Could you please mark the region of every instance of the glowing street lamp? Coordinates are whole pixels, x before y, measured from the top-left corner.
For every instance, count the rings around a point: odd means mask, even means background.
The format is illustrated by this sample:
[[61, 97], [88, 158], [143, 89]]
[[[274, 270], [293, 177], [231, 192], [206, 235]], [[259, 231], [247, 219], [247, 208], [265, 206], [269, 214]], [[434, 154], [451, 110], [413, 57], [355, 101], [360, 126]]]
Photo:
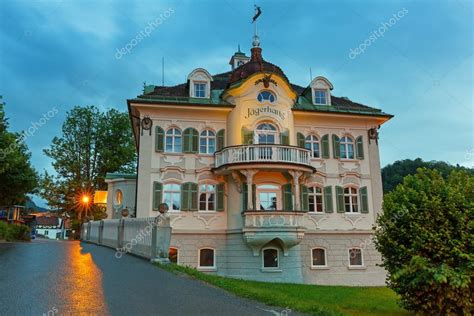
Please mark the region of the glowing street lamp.
[[90, 200], [90, 197], [86, 195], [83, 195], [82, 198], [82, 202], [85, 204], [89, 204]]

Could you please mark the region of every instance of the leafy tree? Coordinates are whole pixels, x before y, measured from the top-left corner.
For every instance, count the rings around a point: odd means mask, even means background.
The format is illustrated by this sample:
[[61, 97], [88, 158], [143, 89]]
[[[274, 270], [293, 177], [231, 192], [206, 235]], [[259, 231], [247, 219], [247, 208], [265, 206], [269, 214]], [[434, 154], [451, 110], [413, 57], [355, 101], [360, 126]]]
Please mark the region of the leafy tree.
[[416, 174], [418, 168], [425, 168], [439, 171], [445, 179], [448, 177], [452, 170], [464, 170], [468, 171], [472, 175], [474, 175], [474, 169], [466, 168], [458, 165], [454, 166], [442, 161], [433, 161], [425, 162], [420, 157], [414, 160], [408, 159], [396, 161], [392, 164], [387, 165], [382, 169], [383, 191], [387, 193], [393, 190], [398, 184], [402, 183], [405, 176], [410, 175]]
[[[44, 151], [47, 156], [53, 159], [53, 166], [56, 172], [54, 176], [46, 172], [42, 175], [41, 184], [41, 196], [47, 200], [49, 205], [54, 208], [77, 212], [80, 219], [84, 209], [79, 201], [81, 194], [93, 195], [94, 190], [106, 189], [105, 178], [106, 172], [119, 172], [130, 173], [135, 172], [136, 154], [128, 114], [112, 109], [104, 113], [100, 112], [94, 105], [85, 107], [76, 107], [69, 111], [63, 124], [61, 137], [54, 137], [50, 148]], [[100, 218], [104, 212], [93, 206], [90, 213], [96, 218]]]
[[22, 204], [26, 202], [26, 193], [34, 193], [37, 183], [37, 173], [31, 165], [30, 160], [31, 155], [28, 151], [27, 145], [25, 144], [23, 135], [19, 133], [8, 132], [9, 123], [5, 115], [4, 104], [0, 101], [0, 205], [7, 205]]
[[474, 311], [474, 303], [472, 295], [474, 291], [473, 277], [474, 259], [474, 177], [465, 171], [452, 171], [446, 181], [438, 171], [419, 169], [417, 174], [405, 177], [402, 185], [397, 186], [394, 191], [385, 195], [382, 214], [377, 220], [375, 243], [383, 258], [382, 265], [388, 272], [387, 285], [401, 296], [402, 305], [409, 310], [432, 315], [471, 315]]

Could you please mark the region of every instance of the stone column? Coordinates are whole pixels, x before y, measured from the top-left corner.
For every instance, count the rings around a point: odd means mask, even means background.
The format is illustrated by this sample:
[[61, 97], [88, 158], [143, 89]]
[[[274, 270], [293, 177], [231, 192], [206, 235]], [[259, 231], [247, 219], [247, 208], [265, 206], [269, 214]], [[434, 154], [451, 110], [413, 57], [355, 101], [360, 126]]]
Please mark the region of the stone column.
[[254, 175], [259, 171], [255, 169], [248, 169], [246, 170], [241, 170], [241, 172], [245, 177], [246, 175], [247, 191], [247, 198], [248, 202], [247, 209], [250, 210], [254, 210], [253, 199], [253, 179]]
[[296, 171], [290, 170], [289, 172], [290, 174], [293, 178], [294, 190], [295, 194], [294, 199], [294, 206], [295, 211], [301, 211], [301, 207], [300, 190], [300, 182], [299, 180], [303, 173], [302, 171]]

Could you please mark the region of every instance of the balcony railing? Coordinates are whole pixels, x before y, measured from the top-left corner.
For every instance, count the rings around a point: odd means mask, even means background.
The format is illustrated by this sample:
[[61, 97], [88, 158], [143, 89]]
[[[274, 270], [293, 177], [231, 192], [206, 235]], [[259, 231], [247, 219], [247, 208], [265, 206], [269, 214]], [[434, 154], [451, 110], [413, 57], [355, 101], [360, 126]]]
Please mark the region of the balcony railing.
[[299, 147], [279, 145], [243, 145], [241, 146], [235, 146], [227, 147], [218, 152], [215, 153], [215, 167], [218, 168], [224, 165], [247, 163], [271, 162], [278, 163], [283, 163], [300, 164], [311, 167], [310, 162], [310, 154], [309, 150]]

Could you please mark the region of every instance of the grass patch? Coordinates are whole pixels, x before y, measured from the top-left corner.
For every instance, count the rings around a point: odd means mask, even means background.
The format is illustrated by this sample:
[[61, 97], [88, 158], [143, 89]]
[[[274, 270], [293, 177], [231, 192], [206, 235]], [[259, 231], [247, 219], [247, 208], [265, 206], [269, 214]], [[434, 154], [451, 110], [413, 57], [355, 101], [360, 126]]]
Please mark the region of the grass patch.
[[268, 305], [277, 306], [313, 315], [411, 315], [397, 305], [397, 295], [391, 290], [385, 287], [358, 287], [336, 286], [326, 286], [280, 283], [272, 283], [242, 280], [211, 275], [200, 272], [195, 269], [174, 264], [165, 265], [156, 264], [161, 268], [176, 274], [185, 274], [223, 289], [245, 298], [253, 299]]
[[3, 221], [0, 221], [0, 240], [13, 241], [29, 241], [30, 239], [30, 228], [24, 225], [17, 225], [9, 224]]

